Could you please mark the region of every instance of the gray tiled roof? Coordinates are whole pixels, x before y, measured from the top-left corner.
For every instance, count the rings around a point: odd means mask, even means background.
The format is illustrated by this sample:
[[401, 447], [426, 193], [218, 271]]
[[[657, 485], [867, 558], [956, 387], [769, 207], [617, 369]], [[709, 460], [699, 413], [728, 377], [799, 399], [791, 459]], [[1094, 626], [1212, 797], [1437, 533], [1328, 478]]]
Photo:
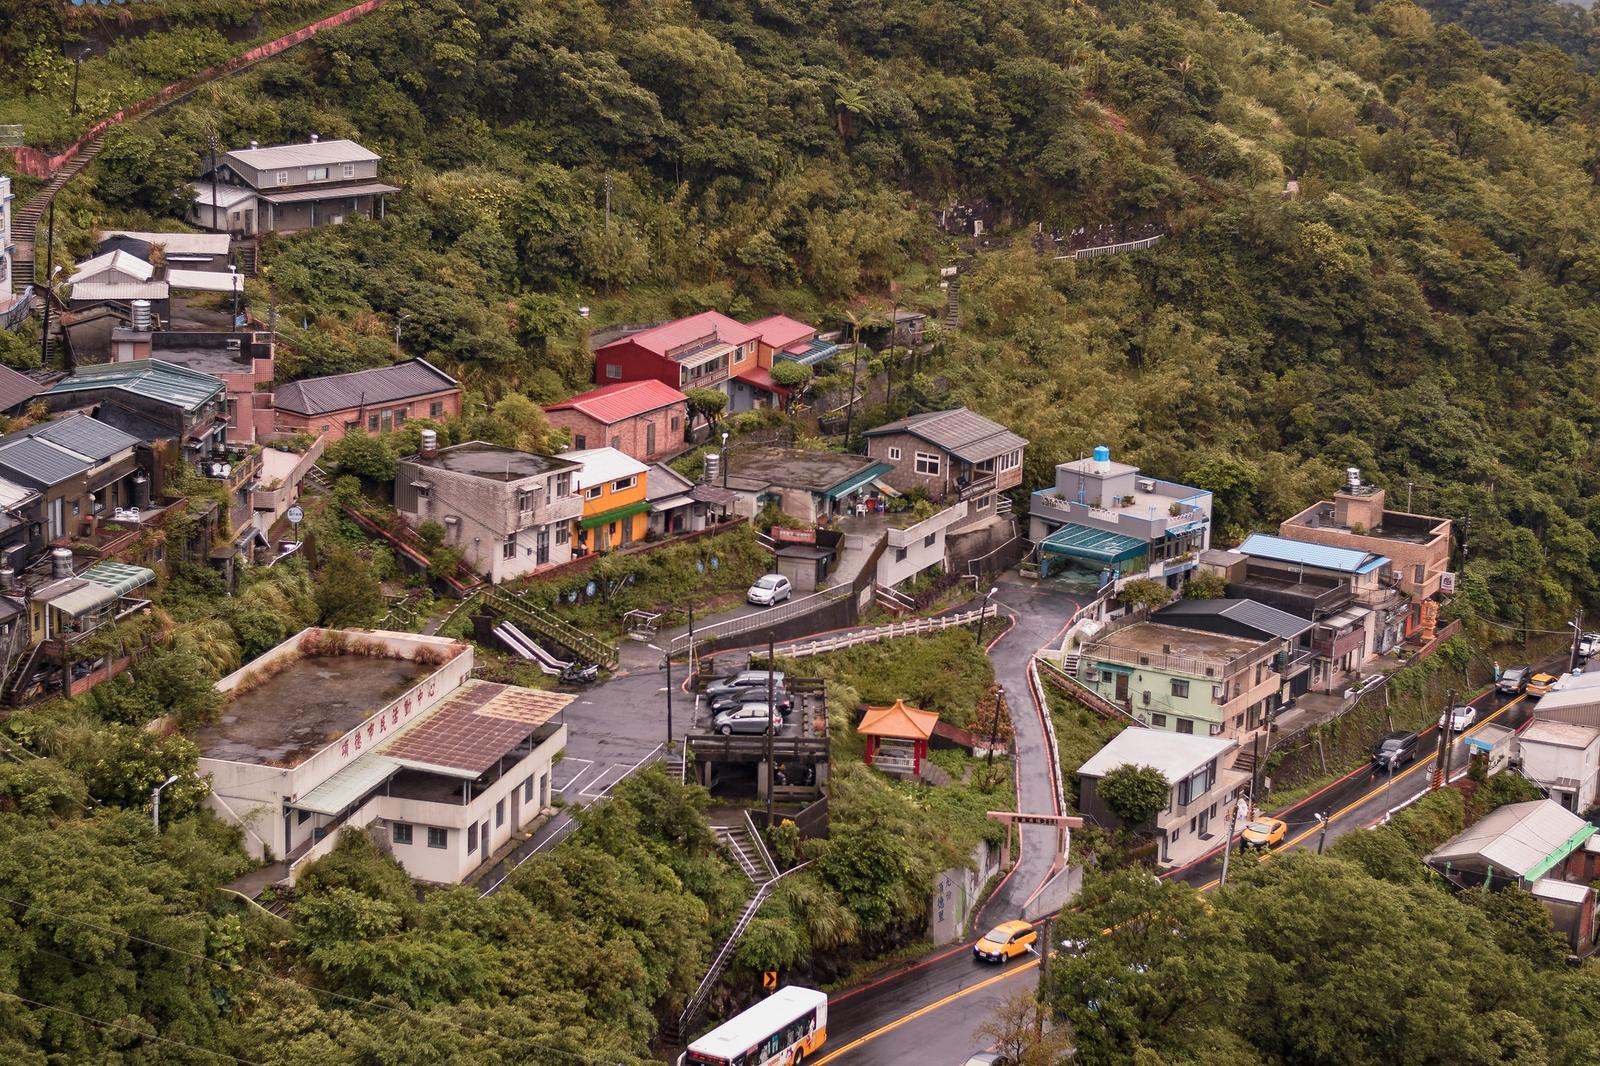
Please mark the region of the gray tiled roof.
[[22, 405], [46, 390], [44, 386], [16, 370], [0, 365], [0, 410], [8, 410]]
[[419, 358], [395, 365], [318, 378], [309, 378], [283, 385], [275, 390], [274, 404], [277, 408], [304, 415], [317, 415], [382, 404], [456, 388], [458, 382]]
[[963, 407], [911, 416], [867, 431], [867, 436], [904, 432], [914, 435], [968, 462], [980, 462], [1026, 447], [1028, 441], [994, 421]]
[[1271, 636], [1292, 640], [1312, 628], [1312, 623], [1308, 620], [1249, 599], [1219, 598], [1180, 600], [1160, 609], [1153, 618], [1158, 621], [1177, 621], [1180, 625], [1182, 619], [1205, 615], [1222, 616]]
[[378, 160], [379, 156], [356, 142], [344, 139], [331, 139], [318, 142], [231, 150], [224, 158], [231, 158], [259, 170], [291, 166], [315, 165]]
[[46, 487], [85, 471], [114, 454], [137, 445], [138, 439], [85, 415], [75, 414], [69, 417], [32, 426], [0, 440], [0, 473]]

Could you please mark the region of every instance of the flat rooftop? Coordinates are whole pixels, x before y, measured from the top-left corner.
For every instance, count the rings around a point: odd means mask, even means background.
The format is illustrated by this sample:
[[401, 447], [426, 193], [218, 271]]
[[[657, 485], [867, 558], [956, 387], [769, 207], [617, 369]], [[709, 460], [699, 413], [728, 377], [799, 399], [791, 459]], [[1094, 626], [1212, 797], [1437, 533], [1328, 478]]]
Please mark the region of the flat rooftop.
[[480, 442], [470, 442], [441, 449], [435, 459], [418, 458], [411, 460], [424, 467], [433, 467], [495, 481], [507, 482], [564, 470], [576, 470], [580, 464], [566, 459], [518, 451]]
[[294, 658], [246, 691], [233, 696], [222, 708], [216, 723], [203, 727], [191, 736], [205, 758], [292, 768], [338, 739], [439, 667], [403, 659], [351, 654]]
[[1227, 662], [1255, 651], [1261, 645], [1261, 641], [1148, 622], [1139, 622], [1094, 640], [1090, 644], [1114, 647], [1154, 656], [1162, 655]]
[[1426, 544], [1444, 535], [1443, 527], [1450, 521], [1445, 518], [1386, 510], [1379, 525], [1358, 534], [1352, 527], [1338, 523], [1332, 516], [1333, 500], [1320, 502], [1287, 520], [1285, 526], [1327, 529], [1350, 535], [1379, 540], [1415, 544]]
[[746, 482], [740, 488], [761, 488], [769, 485], [825, 491], [880, 464], [872, 458], [842, 453], [782, 448], [754, 448], [730, 452], [728, 471], [730, 481]]
[[152, 348], [152, 358], [211, 375], [246, 372], [253, 370], [253, 357], [242, 345], [240, 349], [229, 349], [221, 347], [177, 346], [171, 347]]

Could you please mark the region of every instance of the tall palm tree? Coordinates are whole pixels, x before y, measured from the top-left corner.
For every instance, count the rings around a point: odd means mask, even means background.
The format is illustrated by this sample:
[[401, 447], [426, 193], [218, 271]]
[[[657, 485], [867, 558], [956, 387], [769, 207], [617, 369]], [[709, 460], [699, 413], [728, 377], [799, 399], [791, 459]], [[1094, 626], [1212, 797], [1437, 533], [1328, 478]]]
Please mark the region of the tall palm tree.
[[854, 120], [870, 121], [874, 115], [870, 102], [860, 86], [847, 84], [837, 88], [834, 103], [836, 128], [842, 143], [847, 143], [850, 130]]

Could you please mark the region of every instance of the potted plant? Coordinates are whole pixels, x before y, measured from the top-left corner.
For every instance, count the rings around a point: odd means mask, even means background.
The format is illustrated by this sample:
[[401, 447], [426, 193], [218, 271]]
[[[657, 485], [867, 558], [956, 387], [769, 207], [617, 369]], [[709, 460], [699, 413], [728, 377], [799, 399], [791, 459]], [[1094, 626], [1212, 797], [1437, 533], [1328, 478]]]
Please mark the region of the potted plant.
[[1126, 507], [1131, 507], [1134, 503], [1134, 496], [1130, 494], [1122, 496], [1122, 505]]

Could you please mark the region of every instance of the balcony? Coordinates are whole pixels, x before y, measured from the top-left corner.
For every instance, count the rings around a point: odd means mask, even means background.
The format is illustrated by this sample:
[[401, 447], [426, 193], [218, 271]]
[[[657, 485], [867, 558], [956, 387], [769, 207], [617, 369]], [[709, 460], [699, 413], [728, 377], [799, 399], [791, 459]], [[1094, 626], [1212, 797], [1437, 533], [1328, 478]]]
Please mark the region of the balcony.
[[998, 479], [996, 473], [987, 473], [958, 484], [958, 500], [963, 502], [994, 492]]
[[195, 467], [197, 474], [203, 478], [224, 483], [230, 491], [235, 491], [258, 479], [261, 469], [261, 449], [257, 447], [246, 452], [234, 451], [213, 454], [196, 462]]

